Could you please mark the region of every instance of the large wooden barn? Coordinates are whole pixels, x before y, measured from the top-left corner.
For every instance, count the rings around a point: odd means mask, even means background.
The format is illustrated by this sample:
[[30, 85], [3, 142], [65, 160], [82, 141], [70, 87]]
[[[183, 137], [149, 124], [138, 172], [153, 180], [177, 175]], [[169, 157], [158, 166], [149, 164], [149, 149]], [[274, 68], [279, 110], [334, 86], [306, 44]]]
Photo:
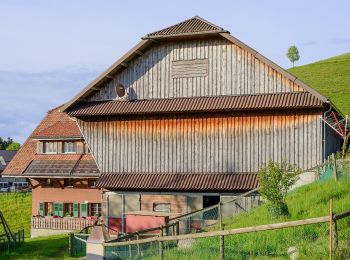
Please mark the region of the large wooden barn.
[[269, 160], [280, 162], [284, 161], [294, 164], [306, 170], [320, 164], [327, 155], [339, 148], [339, 138], [322, 120], [326, 111], [332, 111], [332, 104], [323, 96], [280, 67], [234, 37], [227, 31], [199, 17], [195, 17], [178, 24], [146, 35], [140, 42], [66, 104], [63, 110], [76, 119], [84, 137], [102, 174], [96, 184], [105, 191], [104, 215], [109, 225], [125, 230], [123, 219], [128, 211], [183, 213], [216, 203], [225, 196], [232, 196], [257, 187], [256, 172]]

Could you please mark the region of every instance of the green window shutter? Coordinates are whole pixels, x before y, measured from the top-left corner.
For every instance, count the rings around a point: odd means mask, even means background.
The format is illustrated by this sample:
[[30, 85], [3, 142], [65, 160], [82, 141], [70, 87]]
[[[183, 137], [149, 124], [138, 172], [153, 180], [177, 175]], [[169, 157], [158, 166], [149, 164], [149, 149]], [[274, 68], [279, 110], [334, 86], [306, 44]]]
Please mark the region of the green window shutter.
[[80, 204], [81, 210], [81, 217], [87, 217], [88, 205], [87, 203], [82, 203]]
[[73, 217], [77, 218], [78, 216], [79, 218], [79, 204], [78, 203], [74, 203], [73, 206]]
[[53, 203], [54, 212], [53, 213], [54, 216], [58, 216], [58, 203]]
[[44, 210], [45, 206], [44, 202], [40, 202], [39, 205], [39, 212], [40, 216], [44, 216]]
[[63, 217], [64, 215], [64, 207], [63, 203], [58, 203], [58, 214], [59, 212], [58, 216]]

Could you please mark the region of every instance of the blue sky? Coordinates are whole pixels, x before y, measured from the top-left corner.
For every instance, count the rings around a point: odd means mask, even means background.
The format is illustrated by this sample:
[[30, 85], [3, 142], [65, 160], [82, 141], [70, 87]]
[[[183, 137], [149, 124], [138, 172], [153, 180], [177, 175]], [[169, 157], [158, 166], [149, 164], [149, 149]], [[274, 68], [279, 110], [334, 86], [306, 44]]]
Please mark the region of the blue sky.
[[286, 57], [286, 51], [290, 45], [295, 44], [299, 49], [301, 58], [297, 65], [301, 65], [350, 51], [350, 20], [349, 15], [350, 1], [274, 1], [270, 0], [258, 1], [204, 1], [90, 1], [86, 0], [34, 1], [1, 0], [0, 5], [0, 91], [1, 98], [0, 113], [0, 136], [5, 137], [10, 136], [19, 141], [23, 142], [49, 109], [65, 102], [128, 50], [146, 34], [189, 18], [198, 15], [228, 30], [235, 36], [284, 68], [292, 66]]

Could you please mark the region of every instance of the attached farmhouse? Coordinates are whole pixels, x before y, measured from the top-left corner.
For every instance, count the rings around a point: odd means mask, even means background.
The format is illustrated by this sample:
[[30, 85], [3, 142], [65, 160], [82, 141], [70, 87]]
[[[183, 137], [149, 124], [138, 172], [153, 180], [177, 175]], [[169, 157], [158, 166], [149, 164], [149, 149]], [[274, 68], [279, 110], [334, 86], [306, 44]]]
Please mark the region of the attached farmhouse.
[[226, 30], [199, 17], [194, 18], [146, 35], [141, 41], [86, 87], [61, 109], [77, 120], [78, 124], [101, 173], [96, 185], [103, 190], [103, 216], [108, 226], [128, 232], [127, 215], [136, 214], [151, 216], [181, 214], [214, 204], [219, 201], [257, 187], [257, 172], [268, 160], [293, 163], [306, 170], [318, 165], [331, 153], [339, 149], [340, 138], [324, 120], [325, 115], [331, 112], [338, 115], [331, 103], [326, 98], [280, 67], [234, 37]]
[[2, 177], [1, 175], [2, 173], [9, 164], [15, 155], [17, 151], [9, 150], [0, 150], [0, 192], [6, 192], [23, 190], [27, 190], [28, 188], [28, 183], [26, 179], [27, 178], [20, 178]]
[[95, 187], [95, 183], [99, 174], [99, 170], [82, 136], [78, 126], [75, 121], [71, 119], [64, 113], [60, 112], [60, 106], [48, 112], [46, 116], [29, 137], [5, 170], [3, 174], [7, 176], [16, 177], [29, 178], [32, 189], [32, 216], [31, 233], [32, 237], [67, 232], [74, 230], [79, 230], [94, 223], [101, 214], [101, 198], [99, 189]]

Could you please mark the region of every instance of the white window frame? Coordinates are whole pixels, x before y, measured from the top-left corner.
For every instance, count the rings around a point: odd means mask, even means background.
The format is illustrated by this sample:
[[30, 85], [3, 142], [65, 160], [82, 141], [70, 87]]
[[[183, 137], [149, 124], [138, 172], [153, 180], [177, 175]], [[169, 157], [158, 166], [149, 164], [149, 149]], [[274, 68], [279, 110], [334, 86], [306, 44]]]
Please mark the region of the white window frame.
[[97, 218], [98, 216], [102, 216], [102, 207], [101, 203], [90, 203], [90, 212], [89, 212], [91, 216], [96, 216], [96, 215], [92, 214], [95, 212], [92, 212], [96, 210], [98, 214], [97, 213]]
[[[154, 202], [153, 205], [153, 212], [159, 212], [170, 213], [171, 211], [171, 203], [167, 202]], [[156, 210], [157, 206], [163, 207], [163, 209], [157, 209]]]
[[[43, 143], [43, 153], [46, 154], [57, 154], [57, 142], [50, 141], [46, 141], [44, 142]], [[46, 151], [48, 150], [47, 147], [48, 144], [52, 144], [52, 149], [53, 147], [52, 151]]]
[[[62, 147], [63, 145], [62, 150], [63, 148], [63, 153], [68, 154], [76, 154], [77, 152], [77, 146], [75, 141], [64, 141]], [[74, 146], [68, 148], [73, 148], [73, 150], [71, 151], [67, 151], [66, 149], [66, 145], [69, 145], [67, 144], [71, 144]]]

